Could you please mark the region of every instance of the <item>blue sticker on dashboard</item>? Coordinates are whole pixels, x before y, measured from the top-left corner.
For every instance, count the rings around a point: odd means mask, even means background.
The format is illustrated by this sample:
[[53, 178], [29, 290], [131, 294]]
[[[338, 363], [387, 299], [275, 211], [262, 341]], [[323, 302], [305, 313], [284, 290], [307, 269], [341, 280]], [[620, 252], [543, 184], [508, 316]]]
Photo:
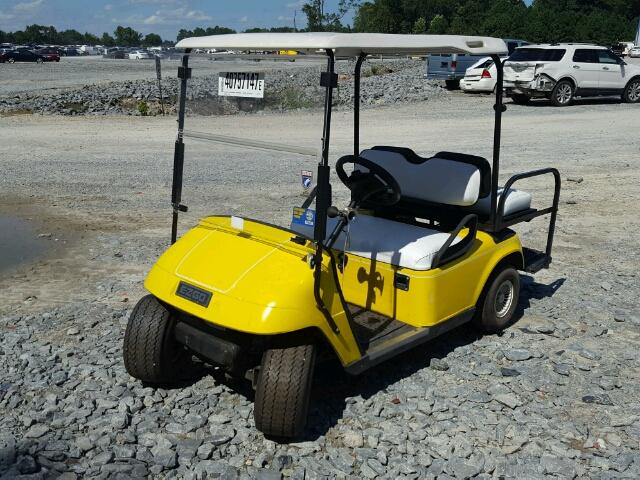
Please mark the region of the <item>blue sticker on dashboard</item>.
[[293, 224], [307, 226], [315, 226], [316, 213], [313, 209], [297, 207], [294, 207], [293, 211], [292, 222]]

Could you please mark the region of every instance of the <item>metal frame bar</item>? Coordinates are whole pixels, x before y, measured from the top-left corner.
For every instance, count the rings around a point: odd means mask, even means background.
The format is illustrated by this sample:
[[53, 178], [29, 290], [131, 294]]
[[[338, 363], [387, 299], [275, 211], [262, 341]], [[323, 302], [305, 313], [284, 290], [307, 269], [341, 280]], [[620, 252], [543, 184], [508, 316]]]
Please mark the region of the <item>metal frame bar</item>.
[[503, 70], [504, 66], [503, 63], [498, 55], [490, 55], [495, 64], [497, 72], [496, 95], [496, 102], [494, 106], [495, 114], [493, 154], [491, 193], [490, 214], [490, 222], [496, 229], [498, 219], [496, 213], [497, 201], [497, 194], [499, 179], [500, 149], [501, 139], [502, 115], [506, 108], [503, 104], [503, 83], [504, 74]]
[[361, 52], [356, 62], [354, 74], [354, 156], [357, 158], [360, 152], [360, 109], [361, 101], [360, 97], [361, 79], [361, 67], [367, 56], [367, 55]]
[[180, 84], [180, 89], [178, 111], [178, 128], [177, 137], [175, 143], [171, 204], [173, 209], [171, 236], [171, 244], [175, 243], [177, 239], [177, 228], [179, 213], [180, 211], [187, 212], [187, 207], [181, 204], [182, 187], [183, 183], [184, 151], [183, 133], [184, 129], [186, 97], [187, 85], [190, 74], [190, 70], [188, 66], [190, 49], [186, 49], [181, 61], [181, 66], [179, 70]]

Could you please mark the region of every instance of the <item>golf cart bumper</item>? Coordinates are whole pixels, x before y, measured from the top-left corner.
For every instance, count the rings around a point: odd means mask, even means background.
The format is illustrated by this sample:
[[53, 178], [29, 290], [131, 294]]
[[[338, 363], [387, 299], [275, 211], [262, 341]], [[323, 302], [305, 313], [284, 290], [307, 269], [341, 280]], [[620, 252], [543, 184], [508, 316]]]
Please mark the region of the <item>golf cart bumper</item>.
[[537, 76], [531, 81], [514, 81], [504, 80], [504, 89], [508, 97], [514, 94], [527, 96], [531, 98], [545, 98], [549, 96], [557, 81], [546, 75], [542, 74]]

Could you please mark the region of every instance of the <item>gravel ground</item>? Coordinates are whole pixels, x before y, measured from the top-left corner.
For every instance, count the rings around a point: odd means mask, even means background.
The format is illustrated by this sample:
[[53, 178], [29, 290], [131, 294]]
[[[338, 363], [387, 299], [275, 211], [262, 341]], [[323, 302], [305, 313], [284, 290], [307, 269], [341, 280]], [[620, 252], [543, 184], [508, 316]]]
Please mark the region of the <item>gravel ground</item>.
[[[179, 89], [177, 74], [178, 61], [163, 61], [162, 104], [153, 61], [95, 59], [90, 58], [66, 59], [61, 63], [2, 65], [7, 74], [7, 80], [0, 82], [0, 114], [30, 113], [73, 115], [157, 115], [164, 111], [169, 114], [175, 114]], [[323, 93], [319, 83], [319, 75], [326, 65], [326, 59], [301, 57], [294, 62], [284, 61], [213, 60], [206, 57], [194, 57], [191, 62], [192, 72], [188, 93], [188, 99], [198, 99], [196, 104], [190, 103], [187, 108], [190, 113], [207, 114], [230, 114], [268, 110], [290, 110], [322, 107]], [[440, 85], [423, 80], [424, 60], [380, 60], [372, 59], [363, 68], [361, 101], [364, 106], [421, 101], [446, 93]], [[265, 98], [259, 99], [217, 97], [218, 74], [223, 71], [248, 71], [265, 73]], [[336, 68], [342, 79], [335, 100], [336, 105], [353, 105], [353, 62], [338, 60]]]
[[[0, 141], [5, 147], [0, 163], [0, 213], [27, 221], [49, 252], [28, 263], [4, 272], [0, 279], [0, 474], [7, 478], [275, 478], [603, 478], [640, 478], [640, 283], [638, 279], [640, 226], [634, 206], [640, 201], [640, 140], [637, 135], [638, 107], [610, 100], [582, 101], [570, 108], [510, 105], [504, 121], [503, 175], [550, 165], [560, 168], [564, 184], [552, 267], [532, 277], [524, 274], [517, 323], [500, 336], [478, 337], [466, 326], [354, 379], [330, 363], [317, 371], [308, 434], [298, 442], [277, 444], [254, 429], [251, 388], [228, 380], [215, 369], [204, 369], [194, 383], [172, 390], [146, 388], [126, 374], [121, 357], [122, 335], [133, 304], [141, 297], [143, 276], [168, 243], [170, 217], [169, 201], [174, 118], [14, 116], [0, 118]], [[299, 158], [195, 142], [188, 144], [184, 200], [191, 208], [180, 223], [182, 232], [206, 213], [234, 213], [285, 223], [293, 205], [300, 203], [299, 172], [313, 163]], [[370, 109], [363, 114], [362, 145], [385, 144], [409, 146], [425, 155], [444, 149], [491, 156], [492, 106], [489, 97], [452, 94], [421, 103]], [[193, 118], [187, 128], [270, 139], [315, 146], [320, 136], [319, 112]], [[334, 116], [332, 159], [350, 151], [351, 116], [343, 110]], [[541, 220], [520, 227], [525, 245], [541, 247], [545, 234]], [[541, 206], [549, 197], [549, 186], [539, 179], [522, 185]], [[335, 183], [338, 204], [346, 191]]]

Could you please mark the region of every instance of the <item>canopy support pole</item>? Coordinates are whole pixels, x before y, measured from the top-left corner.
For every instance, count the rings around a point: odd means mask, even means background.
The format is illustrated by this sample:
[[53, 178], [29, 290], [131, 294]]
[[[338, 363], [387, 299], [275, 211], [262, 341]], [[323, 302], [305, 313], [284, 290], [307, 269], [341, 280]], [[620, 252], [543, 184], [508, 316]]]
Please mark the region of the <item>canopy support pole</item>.
[[363, 63], [366, 58], [366, 54], [361, 53], [358, 57], [355, 67], [354, 78], [354, 156], [357, 158], [360, 152], [360, 123], [361, 87], [361, 68]]
[[497, 200], [497, 196], [499, 177], [500, 151], [501, 141], [501, 135], [502, 113], [506, 111], [506, 107], [503, 103], [503, 63], [498, 55], [491, 55], [497, 70], [496, 97], [496, 102], [494, 106], [495, 114], [492, 173], [491, 192], [491, 198], [490, 223], [494, 231], [498, 230]]
[[332, 201], [330, 178], [329, 154], [333, 89], [337, 87], [338, 77], [335, 71], [335, 56], [333, 50], [327, 48], [326, 53], [328, 57], [327, 70], [321, 74], [321, 86], [325, 87], [324, 122], [322, 145], [322, 156], [318, 168], [316, 204], [316, 218], [314, 232], [314, 238], [316, 250], [313, 260], [314, 276], [314, 295], [317, 307], [322, 313], [334, 334], [338, 335], [340, 330], [326, 306], [321, 294], [323, 247], [326, 235], [327, 219], [327, 213]]
[[171, 244], [175, 243], [177, 239], [177, 229], [179, 212], [187, 212], [187, 207], [181, 204], [181, 199], [183, 179], [184, 151], [183, 135], [184, 131], [185, 109], [187, 85], [191, 70], [188, 65], [190, 49], [186, 49], [181, 62], [178, 72], [178, 76], [180, 79], [180, 89], [178, 111], [178, 131], [175, 143], [171, 202], [173, 210], [171, 236]]

